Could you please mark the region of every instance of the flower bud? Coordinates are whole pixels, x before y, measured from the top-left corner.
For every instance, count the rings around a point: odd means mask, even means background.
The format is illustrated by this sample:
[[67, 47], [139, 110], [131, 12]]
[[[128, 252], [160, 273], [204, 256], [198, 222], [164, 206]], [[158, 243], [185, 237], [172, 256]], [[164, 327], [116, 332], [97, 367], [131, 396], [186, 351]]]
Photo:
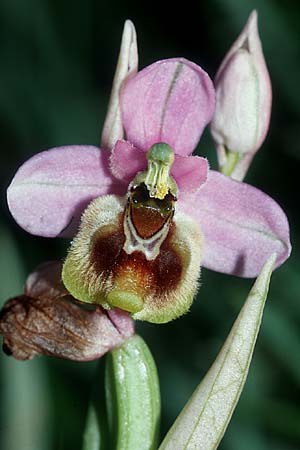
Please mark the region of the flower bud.
[[136, 33], [134, 25], [130, 20], [126, 20], [124, 27], [120, 51], [112, 88], [111, 95], [102, 134], [101, 145], [105, 148], [111, 149], [117, 140], [123, 138], [124, 134], [120, 106], [120, 89], [123, 82], [129, 75], [137, 72], [138, 64], [138, 57]]
[[211, 127], [211, 132], [217, 148], [220, 170], [227, 175], [239, 180], [243, 179], [254, 155], [264, 141], [269, 125], [272, 93], [270, 80], [263, 54], [257, 27], [257, 13], [253, 10], [244, 29], [225, 57], [217, 73], [215, 82], [216, 86], [216, 108]]

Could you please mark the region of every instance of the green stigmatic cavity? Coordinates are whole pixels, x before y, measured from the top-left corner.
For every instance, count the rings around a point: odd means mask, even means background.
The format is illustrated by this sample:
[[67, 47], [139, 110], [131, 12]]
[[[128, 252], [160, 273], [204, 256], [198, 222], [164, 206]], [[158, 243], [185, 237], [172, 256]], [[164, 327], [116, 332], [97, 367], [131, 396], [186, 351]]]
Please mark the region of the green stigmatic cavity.
[[133, 183], [135, 185], [143, 183], [146, 185], [149, 192], [150, 197], [163, 200], [169, 192], [176, 198], [177, 192], [177, 186], [175, 181], [170, 174], [170, 170], [174, 160], [174, 153], [171, 147], [165, 143], [157, 143], [150, 148], [147, 153], [148, 166], [147, 170], [136, 177]]

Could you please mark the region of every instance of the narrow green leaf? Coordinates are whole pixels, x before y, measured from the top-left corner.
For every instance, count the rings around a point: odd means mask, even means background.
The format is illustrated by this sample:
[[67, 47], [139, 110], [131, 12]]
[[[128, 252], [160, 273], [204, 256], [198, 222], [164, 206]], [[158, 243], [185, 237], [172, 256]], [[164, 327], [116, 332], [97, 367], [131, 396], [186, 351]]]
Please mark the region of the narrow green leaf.
[[83, 437], [83, 443], [82, 450], [101, 450], [101, 430], [96, 410], [92, 402], [88, 410], [86, 422], [85, 429]]
[[[18, 450], [22, 449], [39, 450], [49, 450], [51, 446], [50, 435], [51, 430], [49, 413], [51, 401], [48, 394], [48, 382], [45, 361], [41, 359], [28, 362], [21, 362], [8, 357], [1, 352], [2, 338], [0, 344], [0, 366], [1, 370], [0, 377], [0, 446], [1, 450]], [[0, 221], [0, 271], [1, 275], [0, 292], [0, 306], [9, 298], [21, 294], [25, 278], [25, 269], [15, 241], [9, 229]]]
[[158, 450], [213, 450], [217, 448], [223, 436], [242, 391], [247, 375], [262, 317], [264, 305], [267, 295], [270, 279], [276, 256], [272, 255], [266, 263], [253, 286], [243, 307], [233, 326], [231, 331], [218, 356], [203, 380], [197, 388], [169, 431]]
[[88, 408], [85, 426], [83, 434], [83, 438], [81, 450], [107, 450], [110, 439], [108, 435], [107, 413], [105, 401], [104, 378], [104, 364], [101, 358], [98, 363], [98, 366], [96, 371], [94, 384], [91, 392], [91, 396]]
[[152, 356], [146, 344], [141, 337], [136, 335], [129, 339], [120, 347], [113, 350], [108, 356], [106, 369], [106, 387], [108, 418], [111, 438], [111, 448], [115, 450], [153, 450], [157, 448], [157, 442], [160, 417], [160, 398], [159, 385], [156, 367]]
[[50, 434], [51, 430], [50, 411], [51, 400], [48, 394], [47, 374], [42, 360], [37, 360], [22, 362], [9, 358], [5, 355], [0, 354], [1, 378], [1, 421], [0, 446], [1, 450], [18, 450], [22, 449], [39, 450], [50, 450], [51, 446]]

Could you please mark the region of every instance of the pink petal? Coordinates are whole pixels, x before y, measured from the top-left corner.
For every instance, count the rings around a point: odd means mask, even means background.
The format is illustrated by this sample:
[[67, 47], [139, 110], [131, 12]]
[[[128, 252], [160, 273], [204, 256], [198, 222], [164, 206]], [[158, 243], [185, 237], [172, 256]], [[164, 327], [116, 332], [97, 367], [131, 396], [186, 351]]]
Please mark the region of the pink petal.
[[[132, 145], [131, 143], [123, 140], [118, 140], [111, 153], [110, 164], [110, 168], [112, 173], [117, 179], [122, 180], [128, 184], [133, 180], [138, 171], [146, 170], [147, 166], [147, 161], [145, 153]], [[171, 170], [172, 175], [176, 181], [180, 192], [195, 192], [202, 184], [206, 182], [208, 173], [208, 161], [204, 158], [196, 156], [180, 156], [176, 155], [174, 163]]]
[[56, 148], [37, 154], [22, 165], [17, 172], [8, 189], [7, 195], [9, 208], [13, 216], [19, 225], [27, 231], [33, 234], [47, 237], [64, 236], [73, 236], [77, 229], [81, 214], [91, 200], [98, 196], [111, 193], [124, 194], [126, 187], [113, 178], [108, 168], [109, 164], [109, 152], [103, 151], [96, 147], [90, 146], [70, 146]]
[[121, 106], [123, 117], [123, 123], [126, 133], [127, 139], [137, 147], [145, 151], [149, 149], [156, 142], [167, 142], [178, 155], [189, 155], [194, 150], [205, 127], [212, 117], [215, 102], [213, 85], [208, 75], [197, 65], [182, 58], [171, 59], [159, 61], [149, 66], [134, 76], [128, 79], [121, 94]]
[[209, 167], [207, 159], [202, 157], [194, 156], [176, 156], [174, 163], [172, 167], [171, 173], [175, 180], [179, 188], [179, 193], [192, 193], [198, 190], [207, 180]]
[[192, 216], [198, 221], [204, 236], [204, 245], [203, 266], [219, 272], [227, 273], [245, 277], [253, 277], [257, 276], [266, 260], [274, 251], [278, 254], [276, 263], [277, 267], [286, 260], [290, 254], [291, 248], [289, 237], [289, 225], [284, 212], [274, 200], [259, 190], [245, 183], [235, 181], [215, 171], [210, 171], [209, 178], [206, 184], [194, 195], [179, 199], [179, 204], [183, 210]]
[[110, 169], [112, 173], [117, 179], [122, 180], [128, 184], [131, 182], [138, 172], [147, 169], [147, 161], [145, 153], [135, 147], [130, 143], [126, 141], [122, 140], [118, 140], [113, 149], [111, 153], [110, 162]]

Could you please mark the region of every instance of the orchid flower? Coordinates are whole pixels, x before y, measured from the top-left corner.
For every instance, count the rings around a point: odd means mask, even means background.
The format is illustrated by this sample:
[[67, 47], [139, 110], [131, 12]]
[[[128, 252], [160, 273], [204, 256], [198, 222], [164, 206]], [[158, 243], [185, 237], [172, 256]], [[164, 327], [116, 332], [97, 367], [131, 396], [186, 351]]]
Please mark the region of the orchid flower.
[[196, 64], [183, 58], [161, 60], [137, 72], [136, 38], [133, 25], [127, 21], [103, 139], [103, 148], [92, 146], [67, 146], [44, 151], [31, 158], [20, 167], [8, 189], [8, 205], [13, 216], [19, 225], [32, 234], [47, 237], [73, 237], [62, 271], [63, 284], [71, 296], [78, 301], [96, 304], [108, 310], [114, 307], [131, 313], [133, 318], [161, 324], [179, 317], [189, 309], [198, 288], [201, 266], [220, 272], [245, 277], [256, 277], [269, 255], [277, 253], [276, 267], [286, 260], [290, 252], [288, 221], [280, 206], [270, 197], [254, 187], [231, 179], [209, 168], [208, 162], [204, 157], [192, 156], [205, 126], [211, 121], [214, 112], [215, 96], [213, 84], [206, 72]]

